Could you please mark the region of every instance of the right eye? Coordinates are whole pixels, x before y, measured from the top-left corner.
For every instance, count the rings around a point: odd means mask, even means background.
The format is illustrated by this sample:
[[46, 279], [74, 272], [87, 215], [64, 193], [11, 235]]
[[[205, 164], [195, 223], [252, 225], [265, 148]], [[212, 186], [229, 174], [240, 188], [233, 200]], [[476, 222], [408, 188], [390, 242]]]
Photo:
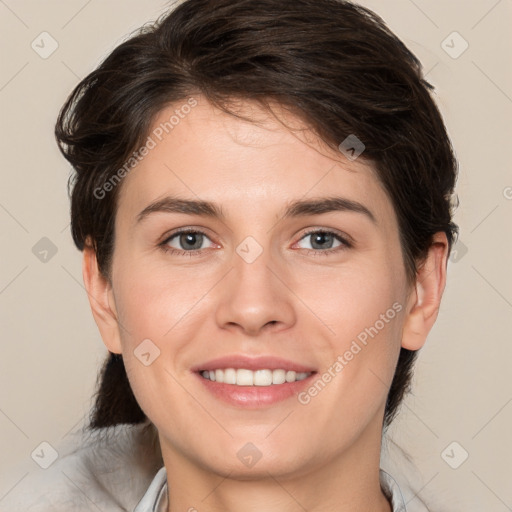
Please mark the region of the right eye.
[[209, 240], [209, 239], [205, 233], [196, 229], [182, 229], [173, 233], [163, 241], [160, 245], [164, 251], [179, 255], [196, 255], [204, 249], [203, 245], [205, 238]]

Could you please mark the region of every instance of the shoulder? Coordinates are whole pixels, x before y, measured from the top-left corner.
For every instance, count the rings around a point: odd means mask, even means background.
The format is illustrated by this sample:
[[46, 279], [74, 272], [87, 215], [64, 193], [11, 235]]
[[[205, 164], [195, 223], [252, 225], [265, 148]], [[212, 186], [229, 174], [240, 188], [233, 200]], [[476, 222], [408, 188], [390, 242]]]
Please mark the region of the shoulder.
[[34, 464], [34, 468], [1, 500], [1, 512], [74, 512], [106, 510], [113, 512], [132, 512], [163, 463], [155, 427], [151, 423], [147, 422], [139, 425], [121, 425], [98, 430], [91, 433], [81, 432], [73, 434], [54, 447], [58, 453], [56, 461], [48, 469], [43, 469]]

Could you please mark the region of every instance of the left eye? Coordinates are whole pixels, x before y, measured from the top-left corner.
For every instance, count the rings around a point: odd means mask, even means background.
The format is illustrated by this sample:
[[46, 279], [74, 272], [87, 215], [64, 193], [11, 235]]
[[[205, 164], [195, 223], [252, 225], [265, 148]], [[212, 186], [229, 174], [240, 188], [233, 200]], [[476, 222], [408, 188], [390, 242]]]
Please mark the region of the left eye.
[[[332, 232], [318, 230], [316, 231], [312, 231], [303, 236], [302, 240], [307, 240], [308, 238], [311, 240], [310, 247], [301, 247], [307, 249], [313, 249], [328, 250], [348, 244], [345, 240], [338, 235]], [[338, 246], [333, 247], [332, 244], [336, 241], [338, 241]]]

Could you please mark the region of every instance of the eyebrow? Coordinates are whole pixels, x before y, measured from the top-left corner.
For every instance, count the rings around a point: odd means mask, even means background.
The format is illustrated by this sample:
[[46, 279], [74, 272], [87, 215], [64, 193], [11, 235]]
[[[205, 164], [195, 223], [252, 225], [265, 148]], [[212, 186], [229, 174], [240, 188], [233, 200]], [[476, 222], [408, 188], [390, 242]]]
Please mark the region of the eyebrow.
[[[364, 215], [370, 219], [374, 224], [378, 224], [375, 215], [364, 205], [356, 201], [337, 196], [332, 196], [317, 199], [303, 200], [297, 200], [293, 201], [286, 206], [282, 218], [284, 219], [312, 215], [316, 215], [338, 211], [343, 211], [359, 213]], [[173, 196], [167, 196], [150, 204], [139, 213], [136, 220], [138, 223], [153, 213], [157, 212], [189, 214], [224, 220], [225, 216], [220, 206], [209, 201], [186, 199]]]

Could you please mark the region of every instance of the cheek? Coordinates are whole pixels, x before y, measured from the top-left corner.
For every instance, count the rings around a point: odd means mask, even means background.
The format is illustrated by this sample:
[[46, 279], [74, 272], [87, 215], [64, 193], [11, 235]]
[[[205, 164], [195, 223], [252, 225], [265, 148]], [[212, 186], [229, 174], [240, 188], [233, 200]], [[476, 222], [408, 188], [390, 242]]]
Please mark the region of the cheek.
[[124, 339], [136, 343], [139, 338], [148, 338], [162, 341], [181, 329], [181, 322], [189, 324], [196, 313], [196, 308], [200, 300], [211, 287], [209, 278], [204, 272], [199, 275], [197, 271], [159, 264], [149, 261], [142, 262], [132, 261], [127, 261], [125, 265], [118, 267], [117, 280], [115, 284], [116, 292], [116, 302], [119, 319], [126, 328]]
[[[156, 265], [152, 262], [126, 258], [123, 262], [119, 262], [115, 278], [116, 300], [118, 319], [125, 329], [121, 329], [121, 339], [123, 347], [123, 359], [130, 384], [138, 402], [148, 417], [155, 419], [165, 416], [168, 428], [179, 430], [178, 425], [184, 415], [197, 415], [196, 404], [189, 399], [177, 382], [182, 376], [176, 369], [175, 361], [181, 361], [182, 353], [187, 350], [192, 334], [190, 327], [200, 325], [196, 315], [201, 310], [196, 305], [208, 289], [208, 281], [197, 277], [193, 278], [192, 273], [162, 265]], [[162, 413], [162, 404], [175, 411], [178, 403], [181, 415]]]
[[[315, 351], [322, 354], [324, 366], [319, 376], [322, 382], [306, 391], [303, 402], [314, 402], [315, 417], [326, 416], [338, 417], [340, 421], [347, 421], [346, 412], [351, 411], [351, 420], [354, 424], [364, 422], [363, 416], [370, 418], [384, 402], [394, 371], [399, 354], [405, 307], [405, 269], [383, 258], [377, 258], [358, 267], [334, 272], [321, 279], [306, 281], [302, 292], [308, 296], [308, 304], [330, 331], [328, 335], [316, 341]], [[314, 324], [310, 322], [310, 332], [315, 333]]]
[[379, 265], [378, 269], [368, 271], [349, 281], [350, 293], [344, 303], [344, 310], [339, 313], [339, 334], [338, 353], [343, 355], [346, 362], [346, 378], [356, 378], [361, 386], [373, 383], [376, 387], [382, 387], [384, 392], [392, 376], [400, 348], [403, 314], [405, 310], [403, 291], [403, 275], [399, 272], [394, 272], [392, 265]]
[[402, 319], [398, 313], [406, 307], [402, 303], [404, 299], [404, 270], [400, 267], [396, 268], [384, 255], [378, 258], [371, 257], [336, 268], [323, 269], [319, 271], [301, 272], [295, 282], [294, 288], [298, 296], [303, 298], [310, 311], [309, 316], [312, 320], [310, 328], [314, 329], [314, 323], [329, 335], [325, 338], [338, 350], [343, 350], [349, 341], [355, 339], [361, 334], [360, 338], [364, 340], [365, 333], [368, 328], [374, 333], [374, 327], [386, 333], [399, 332]]

